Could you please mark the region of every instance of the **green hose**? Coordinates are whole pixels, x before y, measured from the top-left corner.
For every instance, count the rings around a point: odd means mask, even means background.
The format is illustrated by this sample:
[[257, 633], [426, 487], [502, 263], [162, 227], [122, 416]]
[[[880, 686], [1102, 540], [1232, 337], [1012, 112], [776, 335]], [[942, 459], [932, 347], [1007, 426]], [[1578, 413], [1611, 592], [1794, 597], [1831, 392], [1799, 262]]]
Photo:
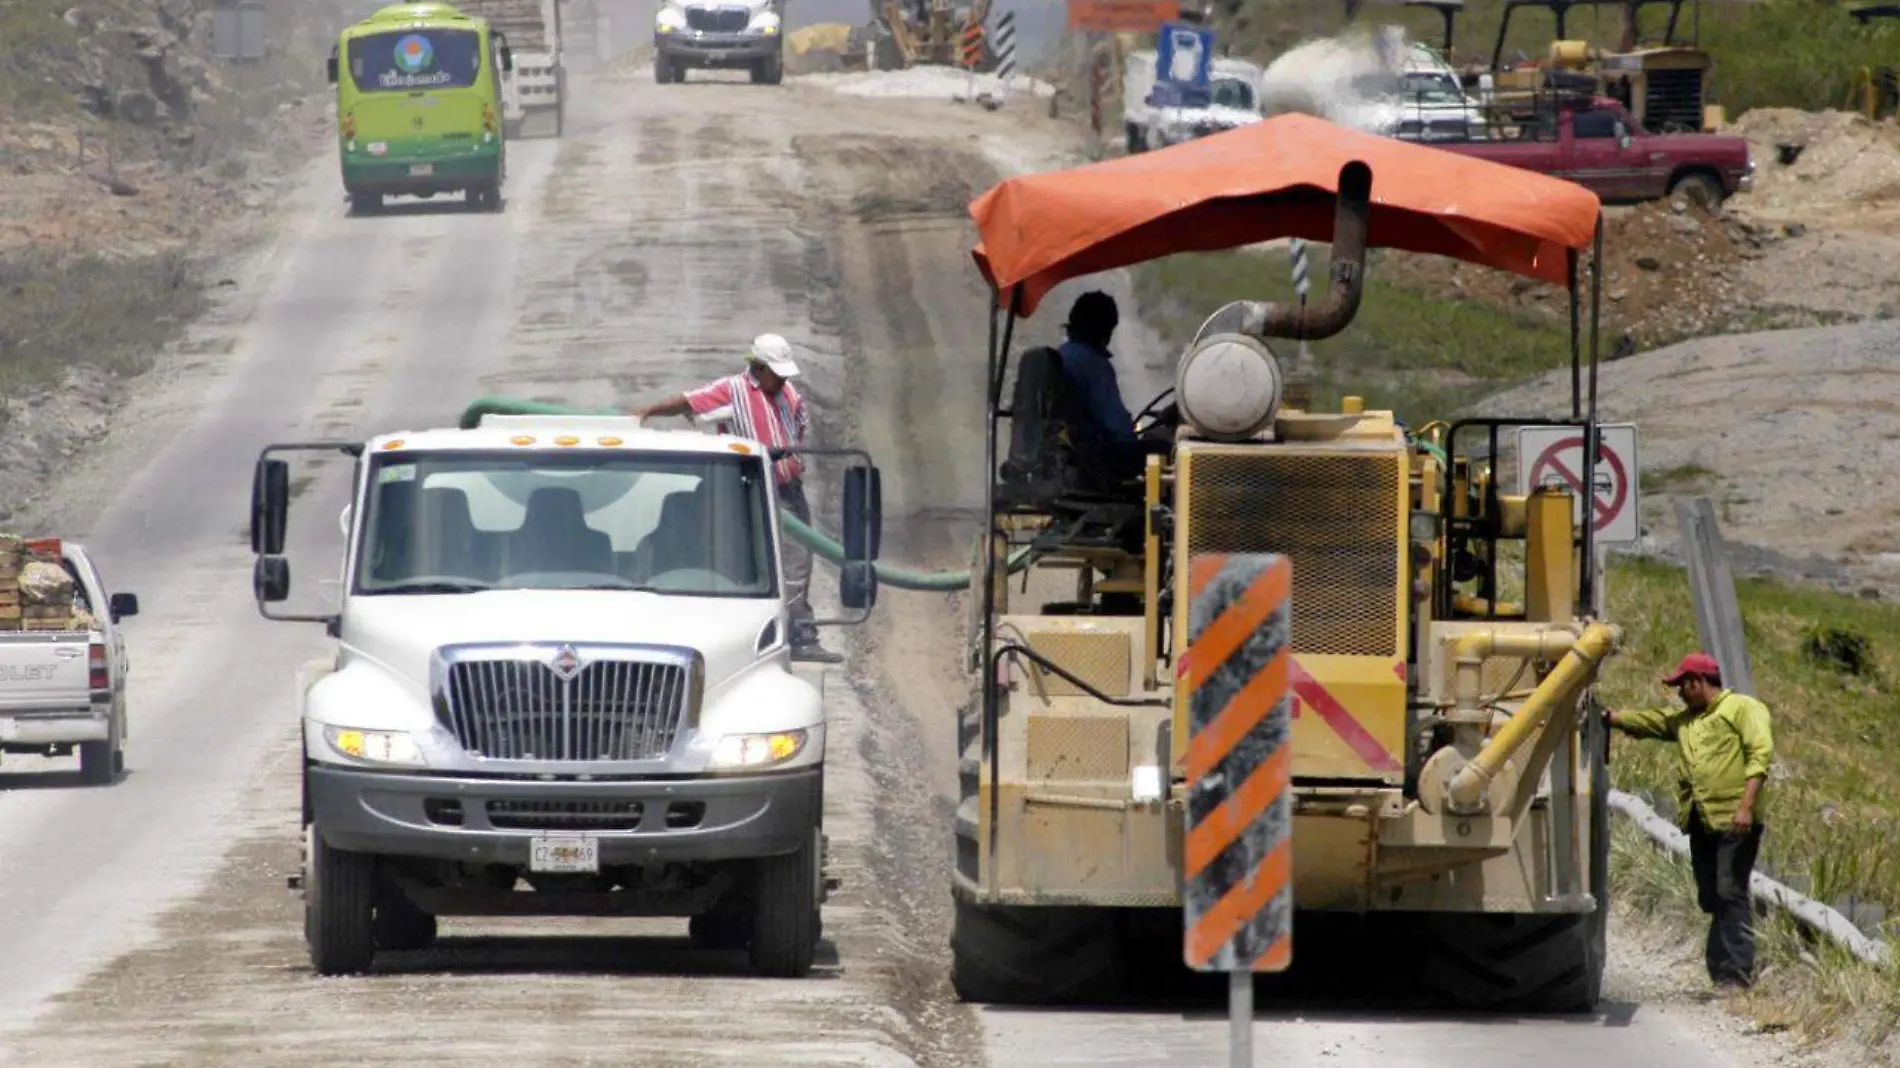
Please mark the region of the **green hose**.
[[[613, 415], [624, 414], [612, 409], [583, 409], [559, 404], [499, 397], [484, 397], [470, 404], [460, 419], [461, 429], [474, 429], [485, 415]], [[971, 588], [974, 579], [970, 570], [930, 572], [900, 567], [879, 561], [873, 564], [879, 583], [901, 589], [925, 592], [953, 592]], [[845, 558], [842, 544], [808, 525], [789, 512], [780, 511], [781, 523], [786, 532], [813, 552], [835, 564], [842, 564]], [[1013, 575], [1029, 565], [1036, 550], [1036, 546], [1023, 546], [1008, 557], [1007, 571]]]

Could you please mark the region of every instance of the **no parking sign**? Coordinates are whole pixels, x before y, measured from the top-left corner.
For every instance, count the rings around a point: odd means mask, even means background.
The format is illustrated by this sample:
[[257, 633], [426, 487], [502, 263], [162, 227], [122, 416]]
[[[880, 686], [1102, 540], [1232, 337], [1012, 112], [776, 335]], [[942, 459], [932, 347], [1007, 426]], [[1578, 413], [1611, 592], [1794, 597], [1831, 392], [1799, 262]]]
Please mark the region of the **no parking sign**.
[[1530, 426], [1517, 429], [1518, 494], [1527, 494], [1544, 485], [1556, 485], [1575, 494], [1574, 522], [1583, 522], [1583, 499], [1590, 499], [1593, 519], [1593, 537], [1597, 544], [1628, 544], [1640, 540], [1640, 500], [1636, 429], [1634, 424], [1599, 424], [1599, 457], [1594, 471], [1592, 492], [1584, 492], [1584, 429], [1572, 426]]

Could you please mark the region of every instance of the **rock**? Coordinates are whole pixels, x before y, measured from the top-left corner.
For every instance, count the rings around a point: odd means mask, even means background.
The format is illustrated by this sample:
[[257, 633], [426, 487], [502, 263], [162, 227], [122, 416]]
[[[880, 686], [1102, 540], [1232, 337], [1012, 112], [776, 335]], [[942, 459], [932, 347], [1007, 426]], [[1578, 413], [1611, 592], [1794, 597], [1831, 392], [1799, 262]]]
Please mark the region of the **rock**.
[[1650, 256], [1639, 256], [1634, 261], [1636, 266], [1641, 269], [1647, 271], [1658, 271], [1661, 267], [1661, 262], [1656, 257]]
[[138, 188], [118, 178], [114, 177], [105, 182], [112, 195], [120, 197], [127, 197], [136, 196], [140, 193]]
[[1799, 223], [1789, 223], [1784, 226], [1784, 233], [1791, 238], [1797, 238], [1803, 236], [1807, 231], [1806, 225]]
[[70, 604], [73, 593], [73, 580], [61, 565], [39, 561], [31, 561], [22, 568], [18, 582], [22, 603], [34, 605], [51, 605]]
[[1610, 290], [1606, 295], [1609, 300], [1613, 302], [1620, 302], [1626, 299], [1628, 295], [1627, 290]]
[[114, 99], [114, 113], [124, 119], [137, 125], [150, 125], [160, 118], [161, 106], [157, 98], [150, 93], [142, 90], [121, 90]]

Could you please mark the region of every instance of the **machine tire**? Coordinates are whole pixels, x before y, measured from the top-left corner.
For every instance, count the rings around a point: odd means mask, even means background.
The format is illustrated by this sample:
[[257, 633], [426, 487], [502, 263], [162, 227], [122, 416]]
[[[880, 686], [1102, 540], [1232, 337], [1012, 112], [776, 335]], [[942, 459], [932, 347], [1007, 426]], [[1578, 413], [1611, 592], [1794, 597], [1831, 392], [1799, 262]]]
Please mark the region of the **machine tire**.
[[373, 962], [376, 946], [373, 912], [377, 896], [376, 862], [374, 856], [329, 848], [313, 823], [305, 826], [307, 871], [304, 876], [306, 940], [313, 968], [321, 975], [330, 976], [365, 972]]
[[81, 782], [90, 785], [109, 785], [116, 781], [124, 766], [122, 729], [116, 714], [110, 723], [108, 740], [98, 742], [82, 742], [79, 748]]
[[1581, 914], [1434, 914], [1425, 920], [1433, 944], [1425, 955], [1421, 984], [1461, 1010], [1523, 1014], [1574, 1013], [1594, 1011], [1600, 992], [1605, 957], [1597, 948], [1601, 935], [1601, 913]]
[[1691, 172], [1678, 178], [1669, 188], [1669, 195], [1672, 201], [1679, 199], [1713, 212], [1727, 197], [1719, 181], [1705, 172]]
[[413, 951], [427, 949], [434, 945], [438, 935], [438, 922], [435, 916], [419, 909], [398, 891], [389, 891], [381, 898], [376, 907], [373, 922], [374, 941], [377, 949], [392, 951]]
[[780, 978], [801, 978], [813, 967], [818, 939], [818, 883], [820, 879], [817, 837], [815, 832], [795, 853], [762, 859], [758, 864], [754, 895], [753, 928], [750, 941], [750, 960], [753, 971], [760, 976]]
[[1119, 930], [1111, 911], [1053, 906], [996, 906], [970, 902], [957, 898], [951, 943], [953, 987], [961, 1001], [1032, 1006], [1111, 1001], [1122, 992], [1124, 957]]

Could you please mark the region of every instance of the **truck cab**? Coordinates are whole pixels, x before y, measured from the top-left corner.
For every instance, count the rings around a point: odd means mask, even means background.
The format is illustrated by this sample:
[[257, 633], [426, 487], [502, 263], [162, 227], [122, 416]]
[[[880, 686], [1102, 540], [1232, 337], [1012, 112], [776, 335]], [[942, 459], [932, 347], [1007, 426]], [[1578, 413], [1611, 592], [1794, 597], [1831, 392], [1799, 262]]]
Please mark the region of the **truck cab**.
[[[270, 446], [259, 458], [251, 504], [256, 596], [266, 618], [322, 622], [336, 643], [332, 654], [307, 665], [302, 678], [306, 935], [313, 964], [324, 975], [365, 970], [377, 951], [426, 947], [440, 915], [685, 916], [699, 945], [748, 948], [759, 973], [795, 977], [810, 968], [819, 928], [826, 718], [819, 688], [790, 668], [777, 497], [767, 448], [749, 438], [652, 428], [620, 417], [484, 415], [474, 427], [388, 433], [365, 442]], [[274, 613], [291, 589], [284, 549], [290, 478], [284, 451], [336, 450], [356, 458], [336, 608], [316, 615]], [[864, 462], [846, 470], [842, 602], [868, 611], [875, 595], [876, 469], [855, 450]]]
[[689, 69], [748, 69], [752, 83], [779, 84], [783, 77], [784, 46], [781, 14], [777, 0], [662, 0], [654, 19], [654, 73], [659, 84], [683, 82]]

